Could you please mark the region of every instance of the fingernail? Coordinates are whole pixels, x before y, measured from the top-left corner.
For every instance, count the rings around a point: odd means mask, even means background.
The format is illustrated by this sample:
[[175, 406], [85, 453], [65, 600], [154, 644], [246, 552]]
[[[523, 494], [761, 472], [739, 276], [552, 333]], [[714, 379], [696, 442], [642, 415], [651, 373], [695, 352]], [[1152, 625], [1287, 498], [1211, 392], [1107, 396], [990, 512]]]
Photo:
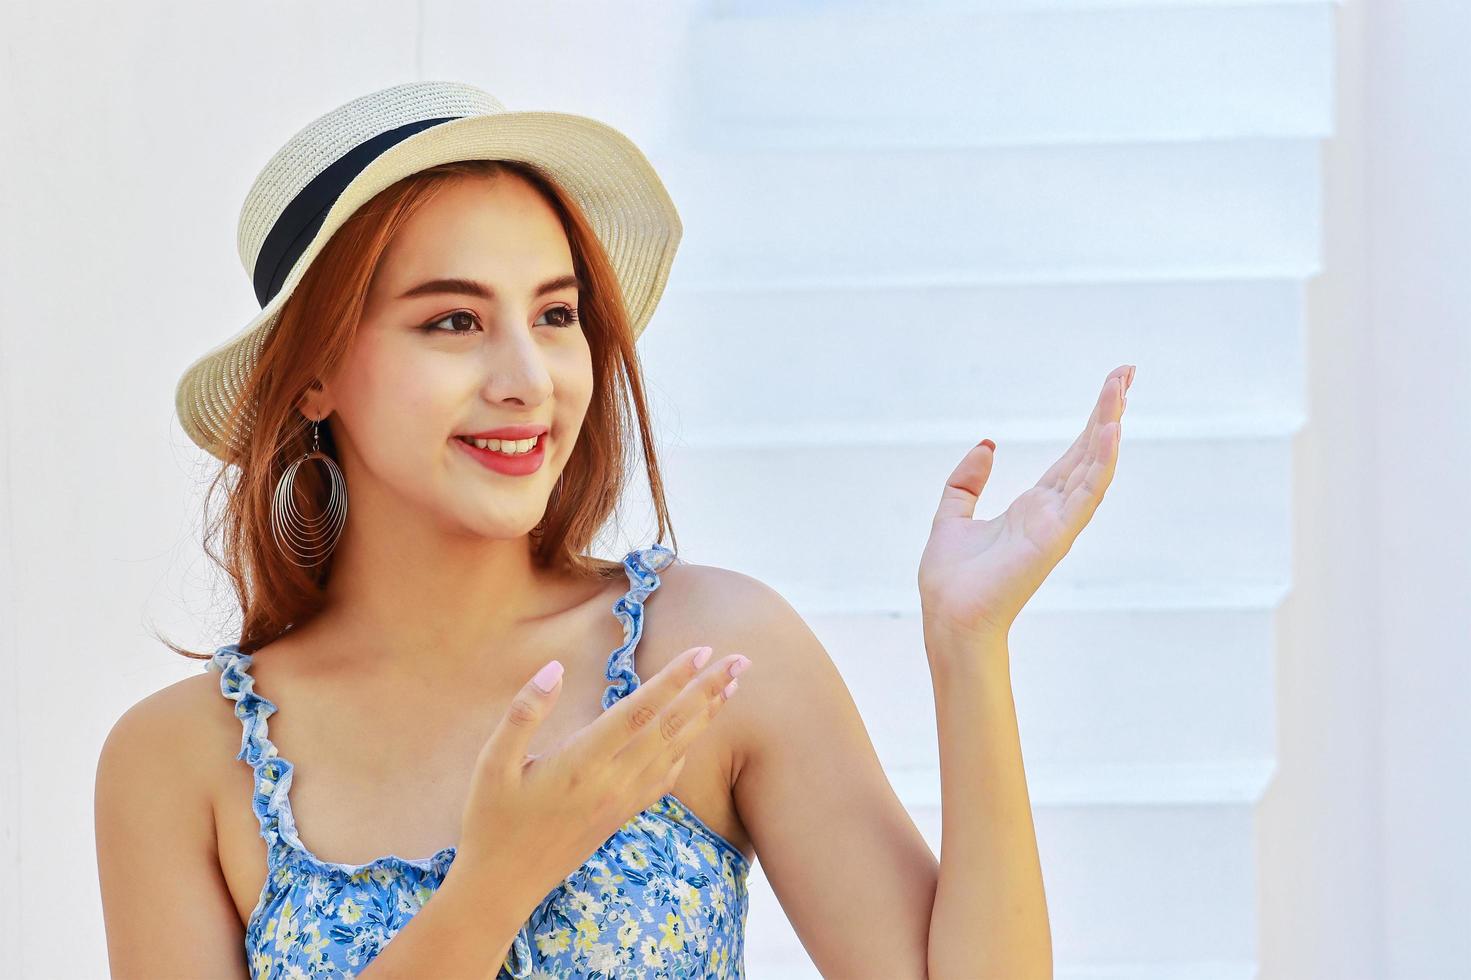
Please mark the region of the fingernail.
[[533, 683], [544, 693], [550, 693], [563, 673], [563, 666], [557, 661], [553, 660], [541, 668], [533, 678]]
[[991, 439], [987, 438], [978, 443], [978, 446], [983, 445], [987, 446], [993, 452], [995, 451], [996, 445]]
[[727, 700], [731, 698], [738, 688], [738, 681], [733, 679], [722, 691], [722, 696]]
[[745, 671], [750, 664], [749, 659], [742, 655], [736, 661], [732, 662], [729, 668], [730, 676], [735, 677]]
[[713, 652], [712, 647], [705, 646], [700, 648], [693, 658], [693, 664], [696, 669], [703, 668], [709, 661]]

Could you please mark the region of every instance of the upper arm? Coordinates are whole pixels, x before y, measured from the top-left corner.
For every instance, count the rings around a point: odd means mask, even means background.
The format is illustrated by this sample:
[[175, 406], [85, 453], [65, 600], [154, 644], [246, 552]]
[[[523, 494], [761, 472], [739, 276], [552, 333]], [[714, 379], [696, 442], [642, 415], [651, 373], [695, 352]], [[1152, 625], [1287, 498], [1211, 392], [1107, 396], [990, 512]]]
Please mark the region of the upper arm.
[[94, 796], [97, 857], [111, 977], [116, 978], [247, 978], [243, 930], [218, 863], [211, 806], [198, 765], [191, 762], [186, 748], [201, 735], [187, 708], [187, 680], [150, 695], [127, 710], [109, 732], [98, 759]]
[[750, 576], [723, 570], [721, 647], [746, 653], [754, 663], [740, 678], [742, 691], [729, 706], [742, 714], [740, 766], [734, 787], [737, 808], [768, 881], [813, 963], [824, 977], [926, 977], [929, 924], [939, 876], [938, 861], [889, 782], [847, 686], [824, 647], [797, 612], [777, 592]]

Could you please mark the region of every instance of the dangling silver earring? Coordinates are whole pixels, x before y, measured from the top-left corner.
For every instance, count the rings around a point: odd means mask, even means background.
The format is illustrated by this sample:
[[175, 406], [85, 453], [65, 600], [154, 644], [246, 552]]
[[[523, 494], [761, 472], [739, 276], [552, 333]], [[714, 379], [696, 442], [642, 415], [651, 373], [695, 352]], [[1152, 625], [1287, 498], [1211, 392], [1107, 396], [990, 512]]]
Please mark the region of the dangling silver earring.
[[[331, 457], [320, 450], [320, 420], [313, 420], [313, 448], [286, 468], [276, 486], [271, 516], [273, 534], [280, 549], [293, 563], [301, 567], [310, 567], [319, 563], [334, 547], [345, 525], [347, 498], [345, 483], [341, 470]], [[294, 494], [294, 481], [301, 464], [313, 459], [320, 459], [326, 467], [330, 488], [329, 498], [323, 513], [314, 518], [307, 518], [297, 509]]]

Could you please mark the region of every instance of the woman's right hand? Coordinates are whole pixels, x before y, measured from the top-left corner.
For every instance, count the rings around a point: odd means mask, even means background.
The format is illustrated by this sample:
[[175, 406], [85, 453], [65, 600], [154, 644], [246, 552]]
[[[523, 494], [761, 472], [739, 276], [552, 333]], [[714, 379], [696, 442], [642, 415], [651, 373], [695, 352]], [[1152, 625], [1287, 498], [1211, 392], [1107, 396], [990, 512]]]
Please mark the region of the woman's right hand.
[[554, 673], [551, 690], [545, 694], [529, 679], [481, 749], [468, 793], [455, 863], [515, 876], [515, 885], [533, 905], [588, 859], [620, 826], [674, 788], [689, 747], [738, 687], [730, 666], [751, 661], [738, 653], [714, 658], [697, 667], [696, 656], [709, 647], [695, 647], [684, 652], [550, 752], [535, 756], [526, 752], [533, 735], [555, 707], [562, 688], [560, 662], [547, 665]]

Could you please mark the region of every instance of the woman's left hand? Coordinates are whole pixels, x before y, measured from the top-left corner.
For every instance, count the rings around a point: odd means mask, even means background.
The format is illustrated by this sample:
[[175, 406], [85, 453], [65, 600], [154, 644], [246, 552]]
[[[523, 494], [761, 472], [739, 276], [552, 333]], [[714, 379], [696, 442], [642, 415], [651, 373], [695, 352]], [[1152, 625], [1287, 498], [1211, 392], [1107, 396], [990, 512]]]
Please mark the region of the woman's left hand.
[[919, 568], [919, 587], [925, 627], [946, 636], [1006, 636], [1020, 611], [1072, 545], [1101, 502], [1116, 468], [1125, 391], [1133, 379], [1134, 365], [1124, 365], [1109, 373], [1086, 427], [1071, 446], [1032, 487], [1015, 499], [1004, 513], [990, 520], [974, 520], [975, 507], [992, 470], [994, 447], [984, 442], [967, 453], [948, 479]]

